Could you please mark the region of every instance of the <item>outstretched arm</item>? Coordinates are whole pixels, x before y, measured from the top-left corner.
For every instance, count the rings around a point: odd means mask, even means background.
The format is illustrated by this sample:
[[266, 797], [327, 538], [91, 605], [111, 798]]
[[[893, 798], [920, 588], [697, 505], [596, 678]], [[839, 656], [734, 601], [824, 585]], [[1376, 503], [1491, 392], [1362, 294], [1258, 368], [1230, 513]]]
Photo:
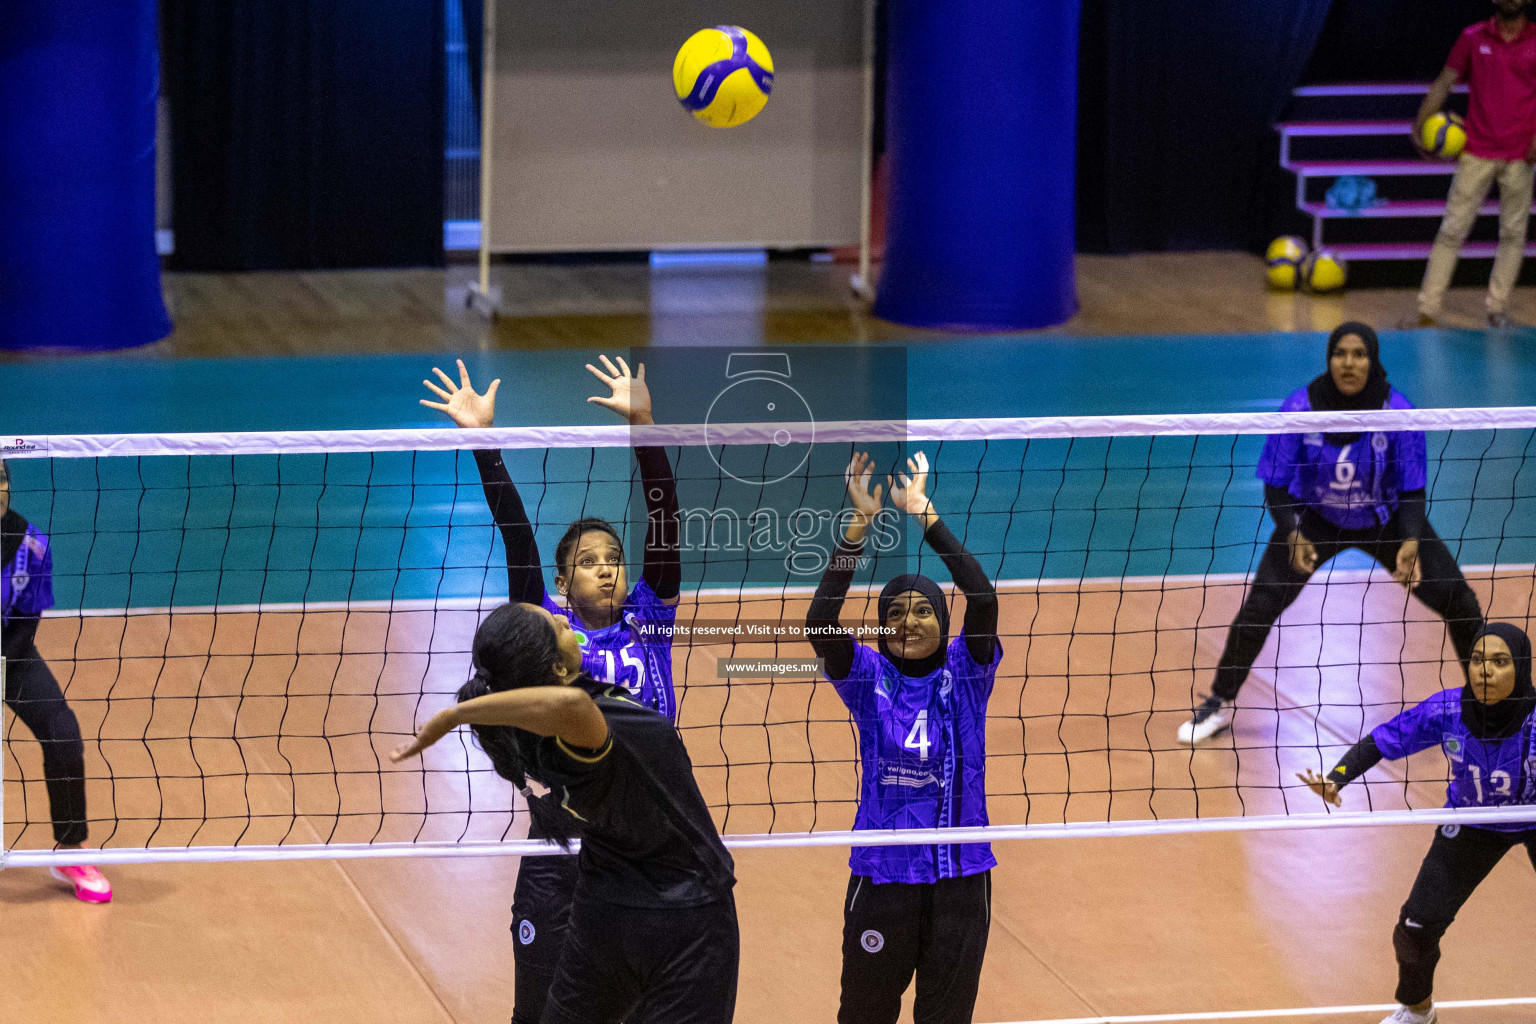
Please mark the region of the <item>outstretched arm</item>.
[[[657, 446], [635, 446], [635, 454], [640, 470], [648, 517], [643, 576], [653, 592], [668, 605], [678, 603], [681, 587], [680, 531], [676, 480], [664, 449]], [[612, 392], [609, 396], [593, 396], [587, 400], [613, 410], [634, 427], [653, 424], [652, 406], [643, 364], [637, 364], [634, 374], [621, 356], [614, 361], [601, 354], [602, 369], [588, 363], [586, 368]]]
[[513, 727], [544, 736], [554, 736], [569, 745], [596, 750], [607, 742], [609, 730], [600, 709], [585, 691], [576, 686], [531, 686], [477, 697], [439, 712], [424, 724], [413, 741], [391, 754], [391, 761], [398, 762], [419, 754], [460, 725]]
[[[546, 595], [541, 563], [533, 528], [518, 491], [512, 481], [499, 450], [476, 450], [474, 455], [488, 505], [503, 540], [507, 563], [509, 601], [541, 605]], [[433, 371], [442, 382], [442, 388], [424, 379], [423, 384], [443, 401], [421, 400], [421, 405], [444, 412], [461, 428], [487, 428], [494, 425], [495, 399], [501, 380], [494, 380], [483, 395], [474, 391], [464, 361], [457, 360], [460, 382], [456, 385], [447, 374], [434, 366]]]
[[870, 521], [880, 508], [882, 488], [879, 484], [870, 490], [873, 461], [865, 452], [854, 455], [845, 473], [847, 491], [854, 511], [832, 555], [807, 612], [806, 627], [814, 652], [823, 660], [827, 677], [834, 681], [845, 679], [852, 669], [856, 647], [852, 633], [840, 624], [840, 612], [863, 549], [864, 537]]
[[892, 502], [923, 523], [925, 540], [941, 558], [950, 572], [957, 589], [966, 596], [967, 604], [963, 628], [968, 650], [976, 664], [990, 665], [996, 650], [998, 611], [996, 592], [978, 561], [970, 554], [942, 521], [926, 491], [929, 464], [924, 453], [920, 451], [908, 460], [908, 473], [890, 480]]
[[1341, 790], [1382, 760], [1384, 756], [1373, 735], [1368, 734], [1344, 754], [1332, 770], [1325, 776], [1319, 776], [1310, 769], [1303, 773], [1298, 773], [1297, 777], [1327, 802], [1335, 806], [1342, 806]]

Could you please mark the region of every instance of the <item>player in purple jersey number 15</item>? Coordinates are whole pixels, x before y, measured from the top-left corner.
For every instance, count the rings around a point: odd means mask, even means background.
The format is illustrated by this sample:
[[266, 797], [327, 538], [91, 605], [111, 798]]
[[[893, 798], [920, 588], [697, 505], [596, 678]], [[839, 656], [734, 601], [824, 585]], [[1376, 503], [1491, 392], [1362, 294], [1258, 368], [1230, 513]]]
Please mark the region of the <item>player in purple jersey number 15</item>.
[[[1352, 748], [1324, 778], [1309, 770], [1297, 776], [1331, 804], [1342, 806], [1341, 789], [1384, 758], [1395, 760], [1436, 745], [1444, 750], [1451, 772], [1446, 806], [1471, 808], [1536, 804], [1536, 746], [1533, 737], [1536, 690], [1532, 687], [1530, 641], [1524, 632], [1510, 623], [1489, 623], [1480, 630], [1469, 658], [1466, 684], [1459, 689], [1444, 690], [1377, 727]], [[1440, 939], [1476, 888], [1513, 846], [1522, 845], [1536, 866], [1536, 809], [1530, 821], [1502, 822], [1478, 826], [1449, 824], [1438, 829], [1392, 935], [1400, 975], [1395, 997], [1400, 1005], [1382, 1024], [1435, 1024], [1438, 1018], [1432, 1002], [1433, 973], [1440, 956]]]
[[[1443, 619], [1459, 661], [1465, 666], [1482, 617], [1479, 604], [1449, 549], [1427, 520], [1427, 460], [1425, 436], [1422, 431], [1377, 431], [1366, 433], [1275, 434], [1267, 438], [1255, 473], [1264, 483], [1264, 502], [1276, 525], [1231, 628], [1208, 696], [1202, 699], [1176, 735], [1182, 744], [1198, 744], [1232, 725], [1236, 698], [1274, 623], [1301, 593], [1316, 569], [1349, 547], [1362, 550], [1393, 574], [1394, 579]], [[1412, 408], [1410, 401], [1389, 384], [1373, 328], [1350, 321], [1337, 327], [1328, 340], [1327, 371], [1290, 395], [1282, 405], [1282, 412], [1323, 411], [1341, 412]]]

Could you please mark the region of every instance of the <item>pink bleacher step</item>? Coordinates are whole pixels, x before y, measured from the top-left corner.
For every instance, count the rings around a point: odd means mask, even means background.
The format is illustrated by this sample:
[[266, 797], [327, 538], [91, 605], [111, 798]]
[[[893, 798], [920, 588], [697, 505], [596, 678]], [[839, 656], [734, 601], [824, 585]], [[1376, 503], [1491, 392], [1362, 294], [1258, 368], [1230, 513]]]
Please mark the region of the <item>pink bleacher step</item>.
[[[1391, 201], [1377, 206], [1351, 210], [1330, 207], [1324, 202], [1306, 202], [1301, 205], [1301, 210], [1316, 218], [1338, 219], [1365, 218], [1400, 218], [1441, 217], [1445, 212], [1446, 202], [1442, 200]], [[1498, 215], [1499, 203], [1495, 200], [1484, 203], [1479, 209], [1479, 216]]]
[[[1379, 243], [1329, 244], [1322, 247], [1347, 261], [1396, 260], [1415, 260], [1428, 258], [1432, 246], [1430, 242], [1415, 243]], [[1461, 248], [1462, 258], [1493, 258], [1497, 248], [1497, 242], [1468, 242]], [[1525, 256], [1536, 256], [1536, 241], [1525, 246]]]
[[1276, 129], [1284, 136], [1302, 137], [1351, 136], [1376, 136], [1409, 135], [1412, 129], [1412, 121], [1400, 120], [1328, 120], [1283, 122], [1276, 125]]
[[1456, 168], [1456, 163], [1448, 161], [1407, 160], [1291, 160], [1281, 165], [1303, 177], [1336, 177], [1346, 175], [1421, 176], [1432, 175], [1451, 176]]
[[[1395, 83], [1349, 83], [1302, 86], [1293, 89], [1293, 95], [1299, 97], [1374, 96], [1420, 95], [1427, 94], [1430, 82], [1397, 82]], [[1468, 91], [1465, 82], [1453, 86], [1453, 92], [1463, 94]]]

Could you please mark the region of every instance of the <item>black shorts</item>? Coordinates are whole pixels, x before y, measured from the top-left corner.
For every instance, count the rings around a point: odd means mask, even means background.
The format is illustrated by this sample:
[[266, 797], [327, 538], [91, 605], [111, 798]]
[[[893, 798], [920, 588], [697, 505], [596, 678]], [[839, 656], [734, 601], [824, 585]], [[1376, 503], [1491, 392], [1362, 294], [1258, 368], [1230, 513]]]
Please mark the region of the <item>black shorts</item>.
[[515, 890], [511, 928], [514, 938], [514, 995], [513, 1024], [539, 1024], [569, 928], [570, 913], [579, 872], [576, 855], [551, 855], [522, 858]]
[[569, 930], [541, 1024], [728, 1024], [734, 1018], [739, 964], [739, 936], [734, 899], [728, 892], [721, 900], [700, 906], [668, 909], [635, 908], [581, 899], [572, 906]]

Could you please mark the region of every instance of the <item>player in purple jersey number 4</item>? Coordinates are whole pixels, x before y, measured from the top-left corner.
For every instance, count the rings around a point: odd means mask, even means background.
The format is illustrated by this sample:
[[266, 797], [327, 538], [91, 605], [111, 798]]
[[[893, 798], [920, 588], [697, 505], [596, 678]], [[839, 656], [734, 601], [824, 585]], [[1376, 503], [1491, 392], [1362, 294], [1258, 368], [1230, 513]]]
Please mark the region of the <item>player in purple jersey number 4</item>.
[[[1444, 750], [1452, 773], [1445, 806], [1471, 808], [1536, 804], [1536, 745], [1532, 745], [1536, 691], [1532, 685], [1530, 640], [1517, 626], [1499, 621], [1482, 627], [1473, 646], [1464, 687], [1442, 691], [1376, 728], [1346, 753], [1325, 778], [1309, 770], [1297, 776], [1330, 804], [1342, 806], [1341, 789], [1382, 759], [1397, 759], [1437, 745]], [[1438, 1017], [1432, 1001], [1433, 972], [1440, 957], [1440, 940], [1474, 890], [1513, 846], [1522, 845], [1536, 866], [1536, 811], [1533, 807], [1531, 821], [1501, 822], [1478, 826], [1449, 824], [1438, 829], [1392, 935], [1400, 975], [1395, 997], [1400, 1005], [1382, 1024], [1436, 1024]]]
[[[946, 526], [926, 494], [928, 462], [920, 451], [907, 461], [907, 473], [887, 481], [891, 502], [922, 526], [924, 540], [944, 562], [967, 606], [960, 635], [951, 641], [948, 599], [936, 582], [919, 574], [898, 575], [882, 588], [877, 606], [880, 627], [892, 630], [875, 648], [857, 641], [840, 622], [841, 609], [862, 552], [868, 526], [881, 512], [881, 486], [869, 487], [874, 465], [866, 454], [855, 455], [846, 473], [849, 508], [843, 514], [844, 531], [807, 614], [807, 629], [826, 676], [848, 708], [858, 734], [861, 787], [854, 828], [862, 830], [987, 826], [985, 767], [986, 710], [1003, 650], [997, 636], [998, 604], [995, 590], [979, 563]], [[989, 932], [993, 856], [988, 843], [854, 847], [845, 906], [839, 1024], [896, 1024], [904, 991], [916, 976], [915, 1024], [969, 1024], [974, 1007]]]

